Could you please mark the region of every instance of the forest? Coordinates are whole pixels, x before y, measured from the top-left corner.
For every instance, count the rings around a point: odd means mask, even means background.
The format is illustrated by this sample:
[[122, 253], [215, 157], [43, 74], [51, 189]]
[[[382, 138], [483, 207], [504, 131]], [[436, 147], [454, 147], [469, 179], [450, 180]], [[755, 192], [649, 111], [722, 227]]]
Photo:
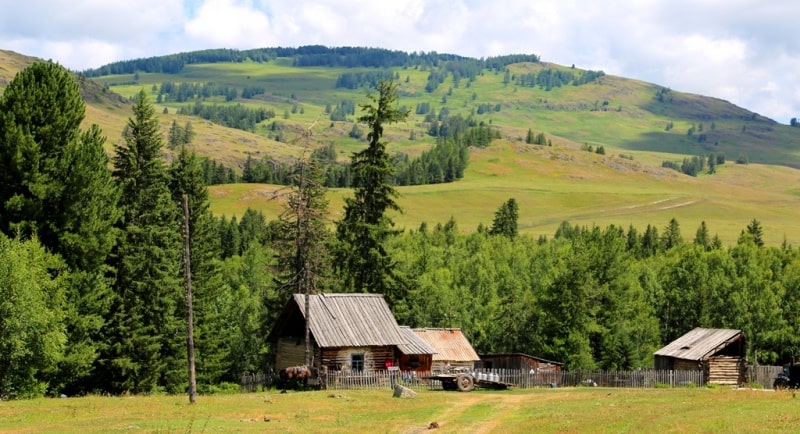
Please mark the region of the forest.
[[[102, 147], [107, 139], [97, 125], [81, 129], [86, 110], [73, 74], [56, 64], [38, 61], [18, 74], [0, 97], [0, 374], [0, 399], [62, 394], [183, 392], [187, 384], [186, 353], [185, 224], [190, 228], [194, 339], [199, 390], [206, 393], [237, 381], [243, 372], [265, 372], [272, 362], [274, 348], [265, 339], [292, 292], [370, 292], [383, 294], [399, 323], [413, 327], [461, 327], [478, 352], [521, 352], [565, 363], [565, 369], [630, 369], [653, 366], [653, 351], [695, 327], [741, 328], [748, 339], [748, 361], [766, 364], [787, 362], [800, 345], [800, 253], [792, 245], [765, 246], [761, 223], [753, 218], [734, 245], [725, 246], [709, 227], [681, 228], [679, 221], [654, 222], [641, 232], [632, 227], [583, 227], [564, 222], [551, 237], [532, 238], [517, 231], [518, 205], [513, 197], [498, 205], [493, 220], [476, 228], [460, 228], [457, 220], [424, 223], [414, 230], [397, 230], [390, 216], [397, 211], [396, 167], [382, 140], [383, 126], [400, 121], [408, 114], [396, 107], [397, 91], [393, 81], [381, 81], [369, 94], [357, 122], [367, 130], [364, 150], [352, 154], [347, 179], [352, 190], [337, 221], [328, 216], [323, 152], [308, 152], [287, 168], [285, 212], [273, 222], [251, 209], [239, 217], [215, 216], [209, 211], [208, 166], [182, 145], [172, 162], [162, 158], [167, 142], [161, 135], [151, 98], [142, 90], [134, 99], [132, 113], [110, 157]], [[184, 195], [191, 205], [188, 219], [180, 211]], [[311, 137], [303, 137], [303, 148], [318, 149]], [[463, 146], [442, 153], [464, 156]]]

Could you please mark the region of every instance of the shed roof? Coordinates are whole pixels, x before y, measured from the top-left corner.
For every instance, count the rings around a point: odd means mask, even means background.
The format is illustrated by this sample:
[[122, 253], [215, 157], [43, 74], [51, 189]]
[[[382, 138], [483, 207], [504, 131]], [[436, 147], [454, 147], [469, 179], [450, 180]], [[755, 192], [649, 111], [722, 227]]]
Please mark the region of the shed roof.
[[553, 361], [539, 357], [534, 356], [523, 353], [494, 353], [492, 354], [484, 354], [480, 355], [481, 359], [486, 359], [512, 357], [516, 357], [532, 359], [541, 362], [557, 365], [561, 366], [564, 363], [560, 362]]
[[400, 326], [401, 331], [407, 339], [406, 343], [397, 346], [402, 353], [407, 355], [414, 354], [418, 355], [423, 354], [435, 354], [438, 352], [433, 348], [413, 331], [409, 326]]
[[456, 362], [479, 361], [479, 357], [469, 342], [460, 329], [454, 328], [424, 328], [420, 329], [414, 329], [413, 332], [432, 347], [437, 352], [432, 356], [433, 361], [452, 361]]
[[[405, 344], [407, 340], [381, 294], [316, 294], [309, 297], [310, 320], [310, 330], [320, 348], [341, 347], [385, 346]], [[308, 318], [305, 312], [305, 296], [301, 294], [294, 294], [293, 300], [304, 318]]]
[[730, 329], [695, 328], [654, 353], [655, 356], [661, 356], [689, 360], [705, 360], [724, 347], [742, 337], [742, 330]]

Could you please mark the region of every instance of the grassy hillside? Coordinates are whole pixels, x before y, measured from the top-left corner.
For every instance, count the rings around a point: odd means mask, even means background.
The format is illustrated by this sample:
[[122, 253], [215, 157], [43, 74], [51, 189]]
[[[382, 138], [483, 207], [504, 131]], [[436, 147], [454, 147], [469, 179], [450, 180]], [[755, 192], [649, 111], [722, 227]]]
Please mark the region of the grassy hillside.
[[[462, 231], [473, 231], [479, 224], [490, 225], [496, 208], [511, 196], [520, 204], [520, 228], [523, 233], [551, 236], [561, 221], [589, 225], [633, 225], [642, 229], [649, 223], [662, 229], [673, 216], [679, 221], [684, 238], [690, 239], [702, 220], [726, 242], [733, 242], [753, 218], [761, 221], [767, 243], [800, 242], [798, 194], [800, 130], [773, 121], [719, 99], [664, 89], [658, 85], [607, 74], [588, 84], [545, 88], [519, 85], [519, 78], [545, 69], [581, 73], [568, 67], [541, 62], [509, 64], [507, 73], [486, 69], [472, 81], [462, 78], [457, 84], [450, 74], [434, 92], [424, 90], [431, 70], [423, 66], [391, 68], [399, 79], [400, 103], [411, 111], [409, 121], [386, 128], [389, 149], [415, 156], [433, 145], [424, 114], [415, 114], [416, 106], [427, 103], [436, 114], [443, 109], [497, 128], [503, 137], [488, 148], [472, 150], [465, 178], [455, 183], [401, 188], [403, 213], [394, 217], [400, 227], [415, 228], [422, 222], [435, 223], [454, 217]], [[249, 131], [227, 128], [201, 119], [174, 114], [195, 101], [159, 103], [157, 109], [165, 135], [171, 122], [191, 122], [197, 135], [191, 147], [199, 153], [239, 169], [247, 157], [286, 157], [298, 151], [294, 141], [302, 129], [310, 128], [318, 144], [335, 143], [342, 161], [366, 143], [347, 137], [358, 111], [343, 122], [332, 122], [325, 109], [346, 100], [355, 104], [366, 102], [367, 88], [335, 88], [336, 79], [344, 73], [375, 72], [376, 68], [293, 67], [291, 59], [279, 58], [266, 62], [188, 64], [177, 74], [145, 73], [109, 75], [88, 80], [84, 87], [87, 104], [87, 123], [98, 123], [108, 137], [109, 147], [118, 141], [130, 110], [126, 99], [143, 89], [151, 93], [165, 82], [201, 85], [207, 83], [236, 88], [259, 87], [266, 91], [252, 98], [226, 102], [222, 96], [207, 97], [203, 103], [267, 108], [277, 115]], [[217, 214], [241, 215], [248, 206], [262, 210], [270, 217], [280, 212], [279, 186], [244, 184], [211, 187], [212, 207]], [[716, 174], [691, 177], [660, 167], [663, 162], [712, 153], [723, 153], [727, 159]], [[31, 58], [0, 51], [0, 86]], [[544, 133], [553, 146], [527, 145], [524, 140], [528, 130]], [[331, 218], [337, 220], [346, 191], [331, 190]], [[589, 147], [605, 149], [604, 155], [582, 150]], [[734, 164], [741, 157], [751, 164]]]

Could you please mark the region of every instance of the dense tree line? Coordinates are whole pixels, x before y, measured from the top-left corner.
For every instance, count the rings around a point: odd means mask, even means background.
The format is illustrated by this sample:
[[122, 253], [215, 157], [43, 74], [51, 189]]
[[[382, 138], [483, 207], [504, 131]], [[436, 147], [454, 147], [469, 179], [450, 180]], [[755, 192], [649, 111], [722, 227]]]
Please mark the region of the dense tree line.
[[569, 85], [577, 86], [593, 82], [604, 75], [604, 71], [585, 71], [581, 73], [576, 73], [572, 71], [567, 71], [550, 68], [546, 68], [534, 73], [520, 74], [516, 79], [516, 84], [520, 86], [533, 87], [537, 86], [548, 91], [554, 88]]
[[181, 82], [177, 83], [168, 81], [164, 81], [158, 86], [157, 97], [157, 103], [168, 102], [185, 102], [196, 98], [205, 99], [215, 96], [224, 96], [227, 101], [234, 101], [240, 94], [242, 98], [249, 99], [253, 97], [264, 93], [266, 88], [257, 86], [250, 86], [241, 88], [227, 85], [221, 85], [211, 82], [201, 84], [197, 83]]
[[197, 116], [215, 123], [232, 128], [248, 131], [254, 131], [257, 124], [265, 120], [270, 119], [275, 117], [275, 111], [262, 108], [250, 108], [238, 103], [234, 105], [206, 104], [199, 101], [188, 107], [180, 107], [177, 114]]
[[374, 89], [380, 81], [389, 80], [395, 80], [399, 79], [399, 74], [388, 69], [385, 70], [364, 72], [349, 72], [341, 74], [337, 79], [335, 86], [336, 88], [357, 89], [357, 88], [367, 86]]
[[[455, 64], [479, 65], [483, 68], [502, 70], [508, 64], [523, 62], [539, 62], [539, 57], [535, 55], [515, 55], [491, 57], [484, 60], [434, 52], [406, 52], [376, 48], [358, 47], [327, 47], [320, 45], [264, 48], [246, 50], [226, 49], [212, 49], [116, 62], [94, 69], [85, 70], [81, 73], [88, 77], [96, 77], [114, 74], [133, 74], [139, 72], [177, 74], [187, 65], [202, 63], [243, 62], [248, 60], [256, 62], [266, 62], [278, 57], [293, 58], [293, 66], [304, 67], [322, 66], [351, 68], [360, 67], [382, 68], [399, 67], [437, 67], [441, 64], [451, 62]], [[460, 76], [471, 76], [472, 74], [455, 65]], [[466, 68], [473, 69], [473, 65]]]

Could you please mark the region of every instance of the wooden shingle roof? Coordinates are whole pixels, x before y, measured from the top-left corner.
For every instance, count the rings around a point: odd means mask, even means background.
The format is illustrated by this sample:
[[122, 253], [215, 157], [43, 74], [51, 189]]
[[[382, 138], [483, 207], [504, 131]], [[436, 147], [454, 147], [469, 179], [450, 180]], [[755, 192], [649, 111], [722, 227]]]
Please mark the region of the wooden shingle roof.
[[[382, 295], [376, 294], [319, 294], [310, 296], [309, 302], [310, 318], [310, 330], [320, 348], [338, 347], [395, 346], [406, 344], [408, 339], [402, 332]], [[293, 300], [305, 319], [305, 296], [301, 294], [294, 294]]]
[[458, 362], [479, 361], [480, 359], [478, 355], [460, 329], [450, 328], [423, 328], [413, 330], [415, 334], [430, 345], [437, 352], [432, 357], [434, 361], [451, 361]]
[[407, 340], [403, 345], [398, 345], [398, 349], [404, 354], [408, 355], [413, 354], [417, 355], [426, 354], [435, 354], [438, 352], [421, 338], [408, 326], [400, 326], [400, 328]]
[[742, 333], [740, 330], [730, 329], [695, 328], [669, 344], [654, 353], [655, 356], [669, 357], [688, 360], [694, 360], [699, 361], [707, 359], [715, 353], [729, 344], [741, 338]]

